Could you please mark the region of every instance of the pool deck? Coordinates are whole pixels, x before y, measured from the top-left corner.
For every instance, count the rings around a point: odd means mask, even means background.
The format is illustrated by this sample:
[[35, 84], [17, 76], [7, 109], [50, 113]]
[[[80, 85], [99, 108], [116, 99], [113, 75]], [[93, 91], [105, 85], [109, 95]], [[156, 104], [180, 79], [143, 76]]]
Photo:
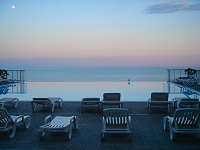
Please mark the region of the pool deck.
[[[129, 109], [132, 121], [131, 125], [132, 133], [132, 142], [129, 142], [125, 135], [116, 134], [112, 135], [107, 135], [104, 142], [101, 142], [100, 131], [101, 133], [101, 128], [102, 114], [97, 111], [98, 110], [97, 106], [85, 106], [83, 111], [81, 114], [81, 102], [63, 102], [63, 106], [64, 107], [60, 108], [56, 105], [54, 113], [51, 113], [51, 109], [39, 109], [43, 107], [38, 106], [38, 110], [34, 113], [32, 113], [31, 102], [20, 102], [20, 100], [17, 108], [14, 108], [11, 104], [6, 104], [5, 106], [10, 114], [16, 115], [23, 114], [23, 115], [30, 114], [32, 118], [30, 129], [24, 130], [23, 126], [18, 126], [15, 137], [11, 140], [7, 140], [4, 134], [0, 134], [0, 149], [59, 149], [82, 150], [119, 150], [123, 149], [128, 150], [173, 150], [186, 150], [190, 149], [191, 150], [200, 148], [200, 140], [198, 139], [198, 135], [185, 135], [187, 134], [178, 135], [176, 142], [172, 142], [169, 137], [169, 132], [165, 132], [163, 128], [163, 117], [169, 115], [166, 109], [162, 107], [158, 107], [152, 110], [151, 114], [148, 114], [147, 106], [146, 102], [123, 102], [123, 107]], [[45, 135], [45, 139], [41, 141], [39, 139], [38, 132], [39, 126], [43, 124], [44, 118], [49, 115], [56, 116], [66, 116], [77, 115], [79, 118], [79, 128], [77, 131], [73, 130], [72, 138], [68, 142], [64, 133], [49, 133]], [[174, 110], [172, 110], [173, 115]]]

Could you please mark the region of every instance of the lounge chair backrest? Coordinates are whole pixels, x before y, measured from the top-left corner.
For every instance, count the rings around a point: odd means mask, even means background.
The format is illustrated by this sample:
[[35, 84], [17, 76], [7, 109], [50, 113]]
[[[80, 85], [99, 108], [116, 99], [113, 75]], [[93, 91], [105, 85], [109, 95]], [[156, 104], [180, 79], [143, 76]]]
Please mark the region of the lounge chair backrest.
[[127, 124], [128, 116], [129, 118], [129, 113], [128, 109], [122, 108], [106, 108], [105, 110], [104, 108], [103, 115], [106, 121], [106, 125], [108, 126], [110, 125], [114, 126], [112, 125], [118, 126], [116, 125], [122, 126], [120, 125], [125, 125]]
[[0, 128], [3, 127], [5, 127], [9, 125], [14, 125], [14, 121], [13, 120], [10, 116], [6, 109], [4, 108], [0, 108]]
[[83, 98], [82, 101], [100, 101], [100, 98]]
[[193, 128], [197, 128], [199, 122], [200, 116], [200, 109], [190, 108], [183, 108], [179, 109], [176, 109], [174, 116], [175, 123], [175, 127], [178, 128], [189, 128], [189, 129]]
[[33, 98], [33, 101], [37, 102], [41, 102], [45, 104], [52, 103], [48, 98]]
[[168, 101], [169, 94], [165, 92], [154, 92], [152, 93], [151, 94], [151, 100], [154, 101]]
[[178, 104], [177, 102], [177, 107], [180, 108], [180, 106], [185, 105], [187, 105], [187, 107], [190, 107], [188, 106], [193, 107], [193, 105], [196, 105], [197, 109], [200, 102], [199, 103], [199, 99], [191, 98], [183, 98], [183, 100], [182, 98]]
[[47, 98], [33, 98], [33, 100], [40, 100], [38, 101], [44, 100], [45, 102], [45, 100], [49, 101], [49, 99]]
[[103, 96], [103, 100], [106, 101], [120, 101], [121, 94], [119, 93], [104, 93]]
[[180, 102], [187, 102], [191, 101], [195, 102], [196, 100], [196, 102], [200, 100], [199, 99], [191, 98], [184, 98], [180, 100], [182, 101]]

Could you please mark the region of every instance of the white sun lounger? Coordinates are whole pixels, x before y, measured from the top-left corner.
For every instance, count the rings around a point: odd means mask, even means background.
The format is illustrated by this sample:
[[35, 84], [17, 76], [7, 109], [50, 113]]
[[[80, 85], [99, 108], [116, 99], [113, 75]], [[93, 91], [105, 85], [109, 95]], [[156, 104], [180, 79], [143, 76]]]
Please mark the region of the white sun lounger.
[[129, 114], [129, 110], [124, 108], [105, 108], [103, 111], [102, 125], [101, 136], [101, 141], [104, 141], [105, 135], [106, 134], [114, 134], [116, 133], [127, 134], [128, 136], [129, 141], [133, 140], [132, 139], [131, 122], [131, 118]]
[[173, 142], [175, 140], [175, 136], [180, 133], [183, 134], [198, 134], [198, 135], [200, 139], [200, 109], [194, 108], [182, 108], [180, 109], [176, 109], [176, 110], [173, 117], [168, 116], [164, 117], [163, 118], [163, 126], [165, 131], [169, 130], [170, 132], [170, 138]]
[[28, 116], [18, 115], [19, 116], [10, 115], [5, 108], [0, 108], [0, 131], [2, 132], [6, 132], [9, 139], [13, 138], [15, 136], [16, 128], [20, 122], [22, 122], [26, 130], [27, 129], [28, 129], [30, 125], [31, 121], [31, 116], [27, 115]]
[[78, 117], [76, 116], [67, 117], [65, 116], [57, 116], [53, 119], [51, 115], [50, 115], [45, 118], [44, 125], [40, 126], [39, 128], [40, 128], [38, 132], [39, 132], [39, 136], [40, 140], [43, 140], [45, 135], [45, 132], [66, 132], [67, 134], [67, 138], [68, 140], [71, 138], [72, 134], [72, 131], [73, 125], [76, 130], [78, 129]]
[[33, 100], [31, 102], [33, 112], [35, 112], [36, 108], [38, 104], [42, 104], [43, 106], [44, 109], [46, 105], [50, 105], [51, 107], [51, 112], [54, 112], [55, 103], [58, 103], [60, 108], [62, 107], [62, 103], [63, 99], [59, 97], [50, 97], [46, 98], [33, 98]]

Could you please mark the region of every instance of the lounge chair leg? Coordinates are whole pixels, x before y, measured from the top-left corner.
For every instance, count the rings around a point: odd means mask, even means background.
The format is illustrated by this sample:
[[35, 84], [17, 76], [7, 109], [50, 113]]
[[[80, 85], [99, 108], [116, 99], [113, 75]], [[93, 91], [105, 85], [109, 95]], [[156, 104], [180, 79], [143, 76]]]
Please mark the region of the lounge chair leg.
[[59, 107], [62, 108], [62, 98], [60, 102], [59, 100]]
[[40, 141], [41, 140], [43, 140], [45, 135], [45, 132], [40, 131], [39, 134]]
[[101, 140], [103, 143], [104, 139], [104, 135], [105, 137], [104, 133], [101, 133]]
[[37, 106], [37, 102], [36, 104], [33, 104], [33, 114], [35, 111]]
[[70, 124], [69, 127], [68, 132], [67, 135], [68, 133], [68, 138], [66, 139], [70, 140], [72, 135], [72, 120], [70, 120]]
[[16, 130], [16, 126], [14, 127], [10, 130], [9, 130], [6, 132], [7, 134], [8, 139], [10, 139], [14, 137], [15, 135]]
[[175, 140], [175, 133], [171, 132], [170, 133], [170, 138], [173, 143]]
[[78, 130], [78, 121], [79, 121], [77, 116], [74, 116], [74, 125], [76, 130]]
[[151, 107], [150, 102], [148, 108], [148, 112], [150, 115]]
[[175, 133], [173, 133], [172, 128], [172, 127], [173, 126], [169, 125], [170, 134], [170, 138], [173, 143], [175, 140]]
[[169, 125], [168, 118], [169, 117], [163, 117], [163, 127], [166, 132], [169, 128], [168, 123]]
[[54, 110], [55, 105], [53, 103], [52, 105], [52, 112], [53, 114]]
[[31, 116], [25, 116], [22, 118], [25, 129], [28, 129], [30, 127], [31, 121]]
[[130, 132], [128, 136], [129, 136], [129, 142], [132, 142], [132, 134]]

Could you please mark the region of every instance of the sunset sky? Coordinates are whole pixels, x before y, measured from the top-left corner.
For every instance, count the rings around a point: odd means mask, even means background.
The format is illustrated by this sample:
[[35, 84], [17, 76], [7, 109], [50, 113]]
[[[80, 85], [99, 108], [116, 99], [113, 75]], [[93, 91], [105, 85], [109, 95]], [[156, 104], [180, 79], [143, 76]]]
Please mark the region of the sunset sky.
[[0, 68], [11, 67], [35, 67], [40, 66], [45, 67], [50, 66], [54, 67], [93, 66], [200, 66], [200, 1], [198, 0], [111, 0], [0, 0]]

